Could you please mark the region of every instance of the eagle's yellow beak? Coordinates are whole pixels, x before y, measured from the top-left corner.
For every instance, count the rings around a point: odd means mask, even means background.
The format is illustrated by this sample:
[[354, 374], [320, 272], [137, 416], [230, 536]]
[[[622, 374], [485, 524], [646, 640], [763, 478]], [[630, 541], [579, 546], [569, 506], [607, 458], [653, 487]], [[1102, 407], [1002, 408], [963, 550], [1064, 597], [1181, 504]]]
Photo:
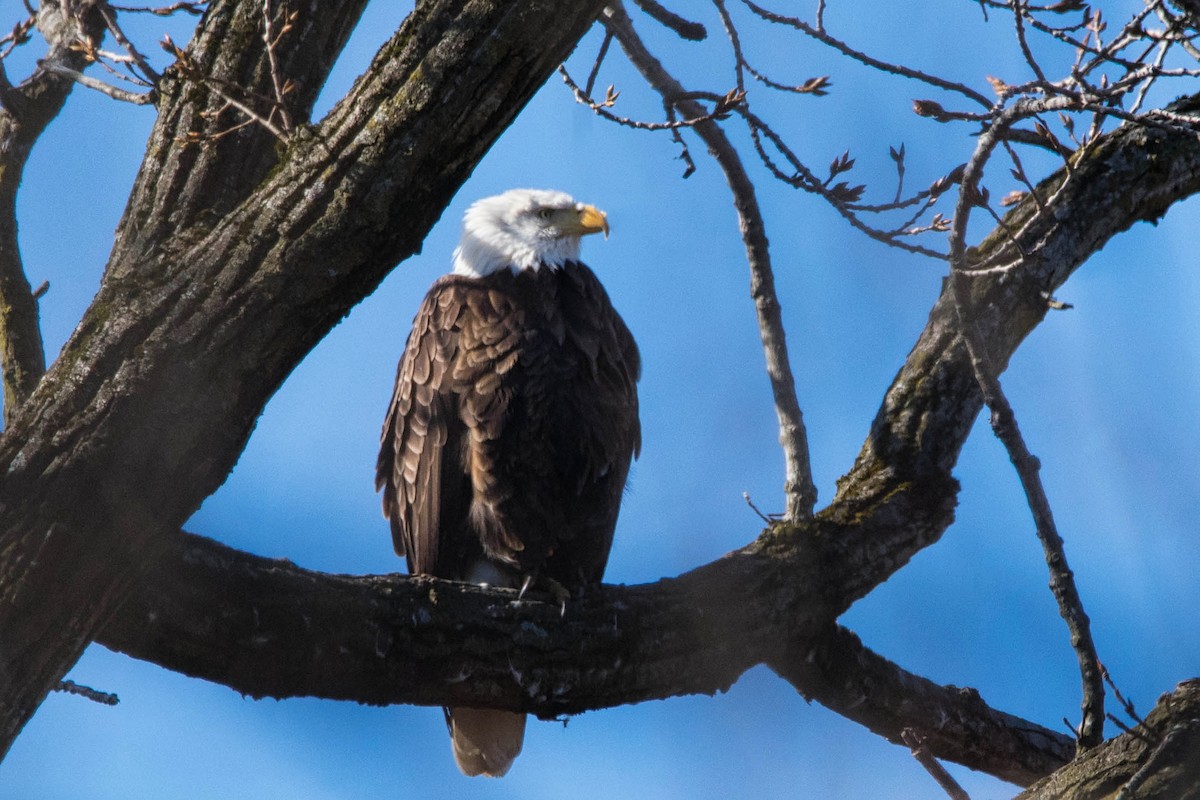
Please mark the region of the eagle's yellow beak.
[[610, 229], [607, 220], [607, 215], [602, 211], [591, 205], [582, 205], [579, 209], [579, 224], [584, 235], [592, 233], [603, 232], [605, 238], [608, 238]]

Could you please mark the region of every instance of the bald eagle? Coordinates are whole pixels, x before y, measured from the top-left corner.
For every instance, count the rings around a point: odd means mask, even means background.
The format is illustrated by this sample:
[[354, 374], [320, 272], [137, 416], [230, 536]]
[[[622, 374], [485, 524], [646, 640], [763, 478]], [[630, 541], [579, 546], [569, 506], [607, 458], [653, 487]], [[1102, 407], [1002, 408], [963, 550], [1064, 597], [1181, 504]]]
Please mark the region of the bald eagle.
[[[635, 341], [593, 272], [578, 260], [581, 236], [609, 230], [606, 214], [561, 192], [517, 189], [476, 202], [467, 210], [452, 272], [435, 281], [417, 313], [398, 371], [394, 393], [383, 427], [376, 477], [397, 553], [406, 557], [410, 573], [520, 589], [540, 581], [572, 592], [602, 579], [628, 471], [641, 446], [636, 390], [641, 365]], [[446, 715], [456, 761], [465, 775], [504, 775], [522, 747], [526, 715], [489, 709], [447, 708]]]

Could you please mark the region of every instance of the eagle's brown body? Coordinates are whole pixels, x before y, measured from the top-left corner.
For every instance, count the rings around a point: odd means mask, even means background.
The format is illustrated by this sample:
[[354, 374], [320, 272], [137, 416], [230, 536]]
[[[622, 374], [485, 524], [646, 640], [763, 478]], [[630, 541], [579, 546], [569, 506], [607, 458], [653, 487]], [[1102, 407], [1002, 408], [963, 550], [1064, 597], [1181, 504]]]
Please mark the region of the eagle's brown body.
[[[397, 552], [406, 556], [410, 572], [516, 588], [532, 580], [551, 580], [569, 592], [602, 579], [630, 463], [641, 447], [636, 384], [641, 366], [635, 342], [593, 272], [575, 259], [580, 235], [609, 229], [603, 213], [557, 192], [516, 190], [475, 204], [468, 212], [454, 272], [435, 282], [420, 307], [398, 369], [395, 390], [384, 425], [376, 475]], [[456, 708], [446, 710], [455, 756], [464, 774], [504, 775], [522, 746], [525, 715], [491, 710]]]
[[479, 278], [449, 274], [435, 282], [418, 312], [399, 370], [393, 399], [384, 428], [376, 475], [398, 553], [406, 555], [410, 571], [465, 581], [482, 558], [506, 573], [552, 579], [569, 589], [601, 580], [630, 463], [640, 446], [636, 386], [640, 364], [636, 344], [593, 273], [583, 264], [569, 263], [560, 269], [504, 270]]

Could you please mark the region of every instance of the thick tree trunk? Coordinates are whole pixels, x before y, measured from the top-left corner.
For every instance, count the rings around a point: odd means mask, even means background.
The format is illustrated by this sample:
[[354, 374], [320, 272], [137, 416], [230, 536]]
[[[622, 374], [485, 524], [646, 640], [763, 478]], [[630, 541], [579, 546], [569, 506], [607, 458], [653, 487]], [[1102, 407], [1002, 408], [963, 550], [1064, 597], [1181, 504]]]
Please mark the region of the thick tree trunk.
[[[106, 620], [156, 549], [226, 477], [269, 396], [299, 360], [397, 261], [412, 253], [478, 160], [582, 35], [600, 8], [597, 2], [463, 0], [421, 3], [350, 93], [318, 127], [298, 129], [282, 153], [259, 131], [248, 132], [235, 152], [237, 170], [200, 149], [180, 147], [176, 134], [200, 124], [199, 111], [221, 102], [193, 84], [164, 86], [161, 116], [99, 294], [61, 355], [0, 441], [0, 755]], [[265, 55], [252, 37], [261, 3], [230, 0], [208, 10], [190, 56], [210, 72], [262, 83]], [[310, 103], [361, 5], [311, 3], [303, 11], [305, 33], [277, 56], [307, 81], [304, 96]]]

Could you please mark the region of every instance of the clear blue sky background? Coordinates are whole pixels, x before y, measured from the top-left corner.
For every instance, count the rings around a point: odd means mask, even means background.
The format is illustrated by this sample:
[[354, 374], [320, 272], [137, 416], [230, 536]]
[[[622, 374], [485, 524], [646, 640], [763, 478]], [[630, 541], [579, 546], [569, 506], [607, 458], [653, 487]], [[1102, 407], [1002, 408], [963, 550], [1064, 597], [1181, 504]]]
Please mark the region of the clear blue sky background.
[[[399, 571], [371, 482], [378, 430], [411, 319], [429, 282], [448, 269], [462, 211], [474, 199], [515, 186], [558, 187], [609, 211], [614, 236], [585, 242], [584, 256], [601, 276], [643, 348], [643, 458], [634, 467], [607, 578], [630, 584], [678, 574], [750, 541], [761, 527], [741, 493], [768, 511], [781, 508], [782, 461], [736, 222], [720, 173], [694, 142], [699, 171], [687, 181], [668, 136], [633, 132], [596, 119], [554, 77], [477, 169], [416, 257], [405, 263], [302, 363], [270, 403], [235, 471], [187, 528], [262, 555], [286, 557], [308, 568], [351, 573]], [[0, 768], [0, 796], [18, 798], [501, 798], [942, 797], [909, 754], [819, 706], [809, 704], [763, 667], [748, 672], [726, 695], [675, 699], [589, 713], [562, 724], [531, 723], [524, 753], [504, 780], [464, 779], [453, 766], [439, 710], [426, 708], [373, 708], [317, 700], [257, 701], [92, 646], [69, 677], [121, 697], [113, 709], [63, 694], [49, 697]], [[1031, 447], [1036, 452], [1103, 659], [1121, 687], [1143, 712], [1178, 681], [1200, 674], [1195, 609], [1200, 603], [1195, 522], [1200, 516], [1200, 352], [1196, 242], [1200, 204], [1175, 207], [1158, 227], [1141, 225], [1110, 243], [1059, 294], [1076, 309], [1052, 314], [1018, 353], [1004, 379]], [[956, 473], [963, 485], [957, 521], [942, 540], [851, 610], [844, 620], [872, 649], [937, 682], [976, 687], [993, 706], [1057, 728], [1078, 717], [1079, 678], [1019, 487], [1002, 447], [981, 424], [968, 443]], [[942, 264], [892, 251], [854, 232], [819, 201], [774, 184], [759, 170], [759, 183], [821, 499], [851, 464], [886, 388], [922, 327], [945, 272]], [[124, 106], [81, 88], [34, 152], [20, 199], [21, 245], [31, 283], [52, 282], [41, 308], [48, 353], [53, 358], [91, 300], [152, 121], [153, 109]], [[887, 146], [907, 145], [910, 186], [924, 186], [968, 157], [973, 141], [963, 130], [919, 120], [909, 110], [913, 97], [944, 98], [911, 81], [881, 77], [796, 38], [749, 23], [742, 32], [755, 63], [786, 82], [831, 74], [832, 95], [777, 100], [756, 86], [752, 97], [818, 171], [848, 147], [859, 162], [851, 178], [869, 184], [874, 199], [889, 200], [896, 184]], [[959, 78], [986, 94], [989, 73], [1015, 83], [1028, 77], [1004, 19], [984, 28], [976, 3], [945, 1], [931, 4], [833, 3], [826, 24], [864, 50]], [[644, 21], [640, 28], [687, 85], [723, 91], [733, 86], [725, 50], [681, 43]], [[401, 20], [407, 4], [378, 2], [369, 10], [321, 104], [323, 114]], [[615, 52], [600, 80], [623, 90], [617, 112], [655, 118], [657, 104]], [[165, 58], [152, 44], [165, 30], [186, 41], [189, 22], [148, 18], [133, 27], [160, 68]], [[950, 767], [977, 800], [1010, 796], [1015, 788], [962, 768]], [[577, 79], [584, 78], [601, 39], [593, 30], [570, 62]], [[13, 55], [8, 74], [17, 80], [37, 53], [36, 43]], [[0, 25], [23, 16], [18, 0], [1, 0]], [[1005, 166], [995, 164], [993, 197], [1007, 191]], [[699, 12], [716, 39], [721, 28], [707, 6]], [[1045, 170], [1045, 158], [1028, 156], [1029, 171]]]

